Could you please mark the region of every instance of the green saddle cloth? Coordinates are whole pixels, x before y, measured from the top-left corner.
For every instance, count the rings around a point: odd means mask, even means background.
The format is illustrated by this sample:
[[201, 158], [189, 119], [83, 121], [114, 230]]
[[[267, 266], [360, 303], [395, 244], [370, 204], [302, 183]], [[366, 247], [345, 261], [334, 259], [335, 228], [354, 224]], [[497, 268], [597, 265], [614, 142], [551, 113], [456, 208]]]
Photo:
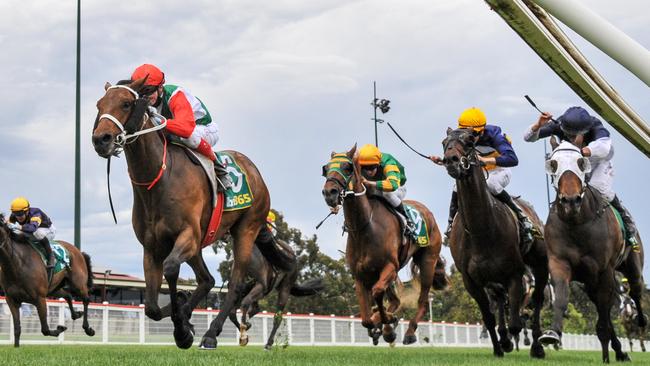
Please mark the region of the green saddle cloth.
[[627, 240], [627, 230], [624, 223], [623, 219], [620, 213], [615, 207], [610, 204], [609, 206], [613, 213], [614, 213], [622, 233], [624, 240], [628, 241]]
[[226, 152], [221, 151], [216, 153], [218, 159], [226, 168], [232, 181], [232, 185], [225, 193], [225, 200], [224, 211], [233, 211], [247, 208], [251, 206], [254, 198], [249, 185], [247, 175], [230, 154]]
[[[65, 269], [70, 267], [70, 258], [69, 254], [65, 248], [56, 241], [50, 241], [50, 245], [54, 254], [56, 264], [55, 264], [54, 268], [53, 273], [59, 273]], [[44, 265], [47, 265], [47, 260], [46, 255], [44, 250], [38, 241], [34, 241], [30, 240], [31, 246], [38, 252], [41, 257], [43, 261]]]
[[421, 213], [414, 207], [408, 204], [404, 204], [407, 213], [411, 221], [415, 227], [415, 232], [412, 234], [417, 244], [422, 247], [426, 247], [430, 244], [430, 240], [428, 232], [428, 228], [425, 220]]

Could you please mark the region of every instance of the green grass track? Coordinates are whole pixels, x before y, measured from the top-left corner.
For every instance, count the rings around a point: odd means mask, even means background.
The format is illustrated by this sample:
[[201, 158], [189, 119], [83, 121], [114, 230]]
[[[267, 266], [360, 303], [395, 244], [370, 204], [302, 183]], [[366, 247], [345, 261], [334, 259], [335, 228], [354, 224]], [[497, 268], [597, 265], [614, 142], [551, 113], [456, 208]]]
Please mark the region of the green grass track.
[[[54, 345], [25, 345], [18, 349], [3, 344], [0, 348], [0, 359], [3, 365], [57, 365], [61, 366], [84, 365], [156, 366], [173, 365], [191, 366], [196, 365], [240, 365], [251, 366], [274, 365], [369, 365], [377, 366], [392, 365], [479, 365], [483, 366], [492, 365], [601, 365], [600, 352], [558, 351], [547, 350], [547, 358], [543, 360], [531, 360], [525, 350], [508, 354], [502, 359], [495, 359], [491, 354], [491, 349], [445, 348], [417, 348], [321, 347], [299, 347], [277, 348], [268, 352], [264, 351], [261, 346], [250, 346], [243, 348], [232, 346], [219, 347], [217, 351], [201, 351], [196, 348], [183, 351], [170, 346]], [[650, 365], [650, 354], [631, 353], [632, 364]], [[609, 352], [612, 362], [615, 358], [613, 352]]]

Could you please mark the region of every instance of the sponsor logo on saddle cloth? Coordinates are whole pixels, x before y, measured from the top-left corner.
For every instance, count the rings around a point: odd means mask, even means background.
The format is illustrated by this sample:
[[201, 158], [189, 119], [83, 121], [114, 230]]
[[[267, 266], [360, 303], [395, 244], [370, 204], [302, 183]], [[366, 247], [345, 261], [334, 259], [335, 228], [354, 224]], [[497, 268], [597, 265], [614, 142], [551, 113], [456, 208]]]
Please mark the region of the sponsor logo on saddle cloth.
[[[54, 255], [56, 263], [54, 268], [53, 273], [59, 273], [65, 269], [70, 267], [70, 259], [69, 254], [65, 248], [56, 241], [50, 241], [50, 245]], [[31, 246], [38, 252], [42, 260], [44, 265], [47, 265], [47, 259], [44, 250], [39, 242], [30, 241]]]
[[413, 223], [415, 228], [413, 235], [416, 243], [421, 247], [427, 247], [430, 243], [427, 226], [426, 222], [420, 212], [414, 207], [408, 204], [403, 204], [410, 219]]
[[224, 211], [233, 211], [251, 207], [254, 198], [249, 185], [247, 175], [235, 161], [231, 155], [225, 152], [217, 152], [217, 159], [226, 167], [226, 171], [228, 172], [232, 182], [230, 189], [226, 193], [225, 199], [226, 199]]

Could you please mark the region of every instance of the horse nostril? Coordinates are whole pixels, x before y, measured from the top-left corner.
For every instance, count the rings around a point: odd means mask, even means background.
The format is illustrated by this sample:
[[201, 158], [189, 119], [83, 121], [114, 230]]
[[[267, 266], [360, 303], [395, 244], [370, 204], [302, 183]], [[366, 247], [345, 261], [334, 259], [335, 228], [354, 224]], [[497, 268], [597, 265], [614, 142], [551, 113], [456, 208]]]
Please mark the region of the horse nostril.
[[455, 155], [450, 158], [451, 161], [457, 163], [455, 162], [459, 162], [459, 160], [460, 160], [458, 156]]
[[106, 133], [101, 136], [101, 142], [104, 144], [108, 143], [112, 141], [112, 136], [110, 134]]

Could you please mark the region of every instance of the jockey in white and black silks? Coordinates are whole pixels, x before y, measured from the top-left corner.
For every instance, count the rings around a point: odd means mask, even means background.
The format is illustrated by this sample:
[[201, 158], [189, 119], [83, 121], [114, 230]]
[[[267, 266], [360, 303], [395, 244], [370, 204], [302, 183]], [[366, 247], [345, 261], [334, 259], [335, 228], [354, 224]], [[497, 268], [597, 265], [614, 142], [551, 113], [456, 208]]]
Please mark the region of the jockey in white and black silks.
[[54, 256], [49, 241], [54, 240], [55, 234], [55, 228], [51, 220], [41, 209], [34, 207], [30, 207], [29, 201], [23, 197], [18, 197], [11, 202], [11, 214], [8, 221], [12, 229], [32, 236], [38, 241], [45, 251], [48, 262], [47, 267], [50, 268], [54, 267]]
[[164, 73], [157, 67], [151, 64], [144, 64], [135, 69], [131, 76], [131, 82], [147, 77], [144, 86], [141, 90], [141, 94], [149, 97], [150, 105], [156, 108], [157, 112], [167, 118], [166, 131], [180, 138], [182, 143], [210, 159], [214, 162], [215, 169], [224, 184], [228, 184], [229, 179], [222, 179], [227, 176], [227, 172], [217, 160], [212, 148], [219, 141], [218, 128], [203, 102], [193, 95], [186, 89], [182, 87], [165, 83]]
[[[519, 162], [509, 137], [503, 132], [499, 126], [487, 124], [487, 118], [480, 108], [471, 107], [462, 112], [458, 120], [458, 128], [470, 128], [479, 134], [475, 147], [485, 146], [494, 149], [494, 153], [487, 156], [478, 155], [478, 159], [482, 162], [489, 173], [487, 177], [486, 182], [489, 192], [515, 212], [520, 224], [520, 234], [523, 242], [528, 243], [533, 241], [532, 229], [533, 225], [531, 221], [515, 203], [505, 188], [510, 182], [512, 173], [510, 168], [517, 166]], [[458, 196], [455, 186], [450, 203], [448, 225], [444, 234], [446, 244], [450, 235], [454, 218], [458, 210]], [[437, 164], [442, 164], [442, 158], [434, 156], [430, 159]]]
[[531, 125], [524, 135], [526, 141], [531, 142], [554, 135], [563, 140], [574, 143], [578, 137], [582, 139], [582, 154], [590, 160], [591, 172], [588, 182], [590, 186], [594, 188], [615, 208], [619, 211], [626, 227], [627, 242], [634, 247], [639, 246], [636, 238], [637, 230], [629, 211], [623, 206], [613, 190], [613, 177], [614, 173], [612, 161], [614, 150], [610, 134], [599, 119], [590, 115], [584, 108], [576, 106], [568, 109], [559, 117], [555, 121], [551, 121], [552, 115], [547, 112], [541, 114], [537, 122]]

